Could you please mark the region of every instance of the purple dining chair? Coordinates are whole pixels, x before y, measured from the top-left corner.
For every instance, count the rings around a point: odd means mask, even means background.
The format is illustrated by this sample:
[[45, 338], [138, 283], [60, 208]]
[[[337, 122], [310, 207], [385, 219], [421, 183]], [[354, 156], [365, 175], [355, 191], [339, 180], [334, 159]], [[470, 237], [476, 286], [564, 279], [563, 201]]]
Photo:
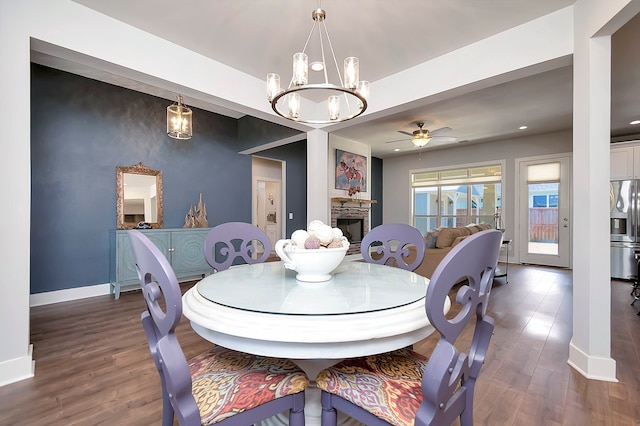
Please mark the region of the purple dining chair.
[[[386, 264], [392, 258], [397, 266], [403, 269], [413, 271], [420, 265], [423, 260], [425, 251], [425, 243], [424, 238], [419, 230], [410, 225], [398, 223], [391, 223], [377, 226], [367, 233], [362, 240], [361, 245], [361, 253], [365, 261], [371, 263]], [[415, 247], [415, 258], [409, 249], [412, 246]]]
[[[486, 311], [503, 234], [497, 230], [485, 230], [469, 236], [453, 248], [438, 265], [427, 288], [425, 306], [427, 318], [441, 336], [429, 359], [408, 349], [347, 360], [320, 372], [316, 380], [317, 385], [322, 391], [322, 426], [336, 426], [337, 409], [369, 426], [389, 424], [403, 426], [449, 425], [459, 417], [461, 426], [473, 425], [473, 402], [475, 383], [483, 363], [493, 331], [493, 319], [486, 315]], [[455, 341], [475, 314], [476, 320], [471, 345], [467, 346]], [[453, 310], [449, 315], [445, 310], [449, 292], [463, 279], [452, 303], [460, 304], [460, 310]]]
[[[233, 261], [250, 264], [264, 262], [271, 254], [271, 243], [267, 235], [258, 227], [248, 223], [242, 222], [228, 222], [216, 226], [210, 230], [204, 242], [204, 252], [205, 258], [209, 265], [217, 271], [226, 270], [235, 263]], [[255, 248], [261, 244], [263, 250], [261, 254]]]
[[160, 376], [163, 400], [163, 426], [172, 426], [175, 416], [181, 426], [204, 425], [229, 425], [246, 426], [288, 410], [290, 425], [304, 426], [304, 391], [310, 382], [305, 373], [289, 360], [257, 356], [217, 346], [187, 361], [175, 334], [175, 329], [182, 316], [182, 294], [174, 272], [163, 254], [146, 236], [135, 229], [128, 232], [147, 309], [142, 313], [141, 318], [152, 356]]

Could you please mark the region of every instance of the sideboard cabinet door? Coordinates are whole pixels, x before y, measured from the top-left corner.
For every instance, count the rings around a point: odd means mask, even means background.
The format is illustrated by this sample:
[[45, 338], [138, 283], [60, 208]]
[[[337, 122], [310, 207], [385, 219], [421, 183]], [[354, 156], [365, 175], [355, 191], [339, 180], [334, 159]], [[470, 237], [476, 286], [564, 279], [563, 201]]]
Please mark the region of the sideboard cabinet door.
[[[179, 281], [201, 278], [205, 275], [213, 272], [212, 268], [207, 264], [204, 255], [204, 240], [210, 228], [184, 229], [161, 229], [141, 230], [158, 248], [171, 264]], [[134, 290], [140, 288], [139, 281], [129, 240], [126, 230], [113, 230], [110, 234], [110, 292], [118, 299], [122, 290]]]
[[207, 274], [213, 271], [204, 257], [204, 241], [210, 229], [211, 228], [194, 228], [192, 229], [186, 229], [182, 232], [173, 232], [171, 246], [173, 251], [171, 253], [171, 264], [177, 276], [187, 278], [191, 276]]

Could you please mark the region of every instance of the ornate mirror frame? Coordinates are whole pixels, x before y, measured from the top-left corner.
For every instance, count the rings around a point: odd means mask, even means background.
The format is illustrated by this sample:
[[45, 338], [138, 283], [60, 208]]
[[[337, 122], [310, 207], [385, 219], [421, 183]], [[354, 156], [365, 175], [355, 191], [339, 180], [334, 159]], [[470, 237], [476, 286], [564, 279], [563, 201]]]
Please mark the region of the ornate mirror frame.
[[124, 204], [124, 178], [125, 174], [137, 174], [142, 175], [155, 176], [156, 181], [157, 213], [157, 222], [150, 222], [152, 228], [163, 228], [163, 215], [162, 172], [159, 170], [152, 170], [140, 162], [132, 166], [116, 166], [116, 185], [117, 207], [117, 229], [130, 229], [135, 228], [136, 224], [125, 223]]

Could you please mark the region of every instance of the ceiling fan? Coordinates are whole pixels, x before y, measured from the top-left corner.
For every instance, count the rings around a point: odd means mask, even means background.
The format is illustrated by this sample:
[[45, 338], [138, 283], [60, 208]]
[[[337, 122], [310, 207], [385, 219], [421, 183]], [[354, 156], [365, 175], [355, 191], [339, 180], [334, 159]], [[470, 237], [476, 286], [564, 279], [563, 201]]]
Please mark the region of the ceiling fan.
[[[417, 122], [418, 130], [416, 130], [411, 133], [404, 131], [397, 131], [410, 137], [413, 144], [417, 147], [421, 148], [431, 142], [456, 142], [457, 138], [450, 136], [440, 136], [439, 133], [453, 130], [449, 127], [444, 127], [431, 131], [423, 128], [425, 124], [424, 122]], [[397, 140], [389, 141], [385, 143], [393, 143], [408, 140], [406, 139], [399, 139]]]

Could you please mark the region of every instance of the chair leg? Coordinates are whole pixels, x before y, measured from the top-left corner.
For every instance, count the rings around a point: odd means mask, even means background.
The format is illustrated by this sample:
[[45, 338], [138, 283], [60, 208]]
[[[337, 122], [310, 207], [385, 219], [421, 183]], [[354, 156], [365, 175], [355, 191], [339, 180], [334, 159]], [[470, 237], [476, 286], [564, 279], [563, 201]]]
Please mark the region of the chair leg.
[[321, 425], [326, 426], [337, 426], [337, 413], [336, 409], [332, 407], [330, 402], [331, 396], [329, 393], [322, 392], [321, 398], [322, 402]]
[[289, 413], [289, 426], [304, 426], [305, 424], [304, 403], [305, 405], [304, 390], [298, 394], [293, 395], [293, 407]]

